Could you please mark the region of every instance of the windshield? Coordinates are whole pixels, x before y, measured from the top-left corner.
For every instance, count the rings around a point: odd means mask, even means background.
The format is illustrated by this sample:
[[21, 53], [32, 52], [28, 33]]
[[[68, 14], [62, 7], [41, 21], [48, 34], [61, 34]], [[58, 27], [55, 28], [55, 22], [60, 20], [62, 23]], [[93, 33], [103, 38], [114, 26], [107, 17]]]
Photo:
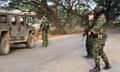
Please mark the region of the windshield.
[[6, 23], [7, 21], [7, 16], [5, 15], [0, 15], [0, 23]]

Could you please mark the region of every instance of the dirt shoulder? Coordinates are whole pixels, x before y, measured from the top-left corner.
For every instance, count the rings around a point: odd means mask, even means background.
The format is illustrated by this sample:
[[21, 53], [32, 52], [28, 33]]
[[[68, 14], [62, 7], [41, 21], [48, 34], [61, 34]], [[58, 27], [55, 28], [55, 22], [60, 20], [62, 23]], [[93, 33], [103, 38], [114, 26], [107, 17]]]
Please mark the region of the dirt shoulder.
[[[59, 34], [57, 35], [48, 35], [48, 38], [51, 39], [60, 37], [72, 35], [74, 34]], [[35, 41], [42, 40], [42, 36], [41, 35], [39, 36], [34, 36], [34, 39]]]

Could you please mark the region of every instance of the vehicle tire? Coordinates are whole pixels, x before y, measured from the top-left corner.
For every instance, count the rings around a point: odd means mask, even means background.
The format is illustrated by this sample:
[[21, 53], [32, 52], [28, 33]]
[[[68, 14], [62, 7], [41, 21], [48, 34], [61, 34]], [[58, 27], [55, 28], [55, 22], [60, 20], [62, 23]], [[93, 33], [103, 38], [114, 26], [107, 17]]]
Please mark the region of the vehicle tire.
[[34, 42], [33, 35], [34, 34], [30, 33], [27, 40], [26, 47], [29, 48], [33, 48], [34, 46]]
[[8, 37], [4, 35], [1, 39], [0, 42], [0, 54], [3, 55], [7, 55], [9, 53], [10, 49], [10, 41]]

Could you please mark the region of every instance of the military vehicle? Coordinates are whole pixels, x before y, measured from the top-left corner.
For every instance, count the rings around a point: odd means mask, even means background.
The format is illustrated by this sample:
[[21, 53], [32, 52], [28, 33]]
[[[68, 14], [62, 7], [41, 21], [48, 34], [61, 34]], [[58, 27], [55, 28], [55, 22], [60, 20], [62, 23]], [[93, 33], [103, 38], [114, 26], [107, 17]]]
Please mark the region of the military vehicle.
[[33, 29], [32, 27], [28, 25], [28, 20], [27, 15], [23, 14], [12, 13], [11, 11], [11, 13], [7, 11], [3, 11], [1, 12], [0, 13], [0, 55], [4, 55], [9, 54], [10, 50], [10, 46], [13, 44], [25, 44], [27, 48], [33, 48], [34, 44], [33, 33]]

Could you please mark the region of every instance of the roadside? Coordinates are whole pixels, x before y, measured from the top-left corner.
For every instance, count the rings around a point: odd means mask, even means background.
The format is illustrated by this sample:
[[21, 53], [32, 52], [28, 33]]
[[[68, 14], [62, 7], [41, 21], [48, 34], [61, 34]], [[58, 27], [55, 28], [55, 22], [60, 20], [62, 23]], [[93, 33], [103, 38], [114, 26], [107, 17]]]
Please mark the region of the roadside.
[[[60, 34], [50, 35], [49, 33], [48, 38], [49, 39], [54, 39], [67, 36], [79, 34], [81, 33], [71, 33], [72, 34]], [[34, 40], [37, 41], [42, 40], [42, 36], [41, 33], [36, 33], [34, 36]], [[120, 30], [120, 28], [113, 28], [115, 29], [111, 28], [108, 28], [107, 31], [116, 30]], [[83, 29], [81, 29], [81, 31], [82, 33]]]
[[[56, 35], [48, 35], [48, 39], [54, 39], [58, 38], [63, 37], [74, 35], [76, 34], [58, 34]], [[40, 35], [38, 36], [34, 36], [34, 40], [37, 41], [42, 40], [42, 36]]]

